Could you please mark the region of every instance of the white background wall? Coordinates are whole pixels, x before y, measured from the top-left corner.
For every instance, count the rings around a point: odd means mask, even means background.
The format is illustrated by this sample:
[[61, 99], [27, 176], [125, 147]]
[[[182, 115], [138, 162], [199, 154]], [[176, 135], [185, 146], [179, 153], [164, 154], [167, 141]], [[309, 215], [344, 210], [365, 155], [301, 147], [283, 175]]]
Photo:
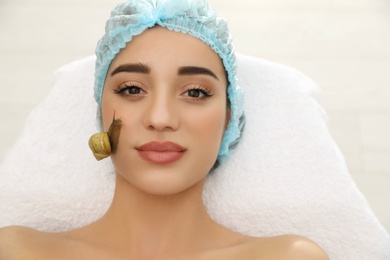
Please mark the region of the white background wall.
[[[382, 223], [390, 231], [390, 1], [384, 0], [210, 0], [211, 4], [229, 21], [238, 52], [257, 56], [289, 65], [299, 69], [315, 80], [323, 89], [322, 103], [328, 113], [330, 131], [344, 154], [351, 174]], [[103, 35], [104, 24], [111, 10], [120, 0], [0, 0], [0, 162], [19, 134], [29, 113], [45, 96], [50, 85], [51, 75], [54, 70], [67, 62], [93, 54], [96, 42]]]

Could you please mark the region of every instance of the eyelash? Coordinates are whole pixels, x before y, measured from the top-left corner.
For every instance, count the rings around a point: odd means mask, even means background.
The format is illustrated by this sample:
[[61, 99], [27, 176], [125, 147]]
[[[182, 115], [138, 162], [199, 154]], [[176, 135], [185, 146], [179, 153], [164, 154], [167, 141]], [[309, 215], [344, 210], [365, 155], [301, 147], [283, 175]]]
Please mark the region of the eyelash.
[[207, 88], [203, 86], [195, 86], [197, 87], [193, 87], [186, 90], [183, 94], [192, 91], [197, 91], [201, 92], [202, 95], [203, 93], [203, 97], [195, 97], [187, 96], [190, 98], [196, 100], [201, 100], [206, 99], [212, 96], [213, 95], [211, 91]]
[[140, 86], [134, 83], [130, 82], [131, 83], [125, 83], [118, 86], [118, 88], [113, 90], [114, 94], [122, 95], [127, 96], [138, 96], [143, 94], [145, 93], [132, 93], [134, 94], [129, 93], [125, 93], [125, 91], [133, 89], [137, 89], [141, 92], [145, 92]]
[[[146, 92], [137, 84], [131, 82], [127, 82], [118, 86], [118, 88], [113, 90], [114, 94], [122, 95], [125, 96], [138, 96], [142, 95]], [[196, 100], [201, 100], [206, 99], [212, 96], [213, 95], [211, 91], [207, 88], [201, 85], [198, 86], [192, 87], [191, 87], [186, 90], [183, 94], [188, 93], [191, 91], [199, 91], [202, 96], [200, 97], [194, 97], [187, 95], [186, 96], [191, 99]], [[136, 89], [143, 93], [134, 93], [132, 94], [124, 92], [132, 89]]]

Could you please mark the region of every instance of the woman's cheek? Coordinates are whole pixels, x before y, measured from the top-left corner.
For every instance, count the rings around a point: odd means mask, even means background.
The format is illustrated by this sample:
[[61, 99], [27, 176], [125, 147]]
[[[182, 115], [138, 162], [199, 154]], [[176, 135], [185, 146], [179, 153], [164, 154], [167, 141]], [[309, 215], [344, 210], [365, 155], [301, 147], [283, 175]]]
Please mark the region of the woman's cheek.
[[[198, 120], [199, 131], [202, 133], [203, 138], [207, 140], [210, 144], [215, 143], [218, 147], [219, 151], [219, 146], [222, 140], [223, 135], [225, 128], [226, 109], [222, 109], [218, 106], [210, 109], [201, 115]], [[216, 138], [219, 136], [221, 138]]]

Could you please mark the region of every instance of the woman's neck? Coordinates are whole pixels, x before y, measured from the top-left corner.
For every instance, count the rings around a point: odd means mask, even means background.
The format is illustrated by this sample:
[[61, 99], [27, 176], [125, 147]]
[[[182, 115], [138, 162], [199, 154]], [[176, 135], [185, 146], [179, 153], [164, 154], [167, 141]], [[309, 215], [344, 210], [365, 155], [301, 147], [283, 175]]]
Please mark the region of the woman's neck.
[[161, 254], [165, 252], [181, 254], [182, 253], [190, 253], [191, 250], [198, 251], [204, 249], [215, 243], [215, 235], [219, 237], [223, 234], [231, 233], [214, 222], [213, 222], [205, 210], [202, 198], [202, 193], [204, 180], [186, 190], [174, 195], [166, 195], [162, 196], [147, 194], [133, 187], [124, 179], [117, 174], [116, 189], [112, 205], [102, 219], [98, 221], [98, 225], [91, 225], [99, 228], [98, 233], [102, 234], [106, 237], [112, 238], [112, 242], [115, 246], [128, 249], [132, 253], [136, 252], [140, 258], [149, 257], [145, 254]]

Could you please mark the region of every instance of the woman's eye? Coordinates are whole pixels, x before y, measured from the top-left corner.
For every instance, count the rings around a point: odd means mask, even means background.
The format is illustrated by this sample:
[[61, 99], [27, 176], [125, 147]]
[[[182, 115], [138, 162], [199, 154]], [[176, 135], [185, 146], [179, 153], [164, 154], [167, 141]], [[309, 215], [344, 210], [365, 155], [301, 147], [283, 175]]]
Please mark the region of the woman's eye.
[[113, 91], [117, 94], [121, 94], [124, 95], [133, 96], [145, 94], [145, 92], [142, 88], [135, 86], [124, 86], [117, 90], [115, 90]]
[[183, 94], [186, 96], [187, 96], [191, 98], [198, 99], [203, 99], [211, 96], [211, 93], [209, 91], [201, 89], [190, 89]]
[[123, 92], [127, 93], [125, 94], [134, 95], [143, 94], [144, 92], [141, 88], [137, 87], [133, 87], [135, 86], [131, 87], [126, 87]]

